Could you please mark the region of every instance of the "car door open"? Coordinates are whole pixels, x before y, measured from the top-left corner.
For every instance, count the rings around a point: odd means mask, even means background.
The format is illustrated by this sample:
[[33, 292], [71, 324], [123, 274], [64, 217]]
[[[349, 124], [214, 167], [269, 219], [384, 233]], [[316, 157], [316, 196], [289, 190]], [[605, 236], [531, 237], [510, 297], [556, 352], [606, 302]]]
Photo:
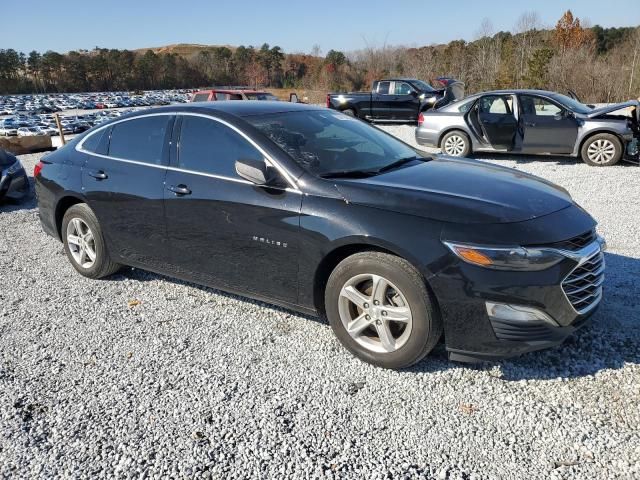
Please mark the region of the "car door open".
[[487, 95], [480, 98], [470, 115], [476, 116], [472, 123], [479, 131], [480, 136], [495, 149], [508, 151], [512, 150], [517, 127], [517, 122], [514, 114], [511, 95]]

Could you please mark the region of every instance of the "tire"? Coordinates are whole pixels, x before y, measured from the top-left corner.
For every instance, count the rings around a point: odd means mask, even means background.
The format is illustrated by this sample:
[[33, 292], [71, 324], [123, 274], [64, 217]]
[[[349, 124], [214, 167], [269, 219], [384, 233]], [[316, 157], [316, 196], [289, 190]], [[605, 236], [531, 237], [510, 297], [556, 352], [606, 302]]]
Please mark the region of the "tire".
[[[443, 332], [442, 322], [434, 306], [434, 301], [420, 273], [408, 262], [400, 257], [378, 252], [363, 252], [352, 255], [338, 264], [329, 277], [325, 292], [325, 311], [330, 324], [339, 341], [353, 354], [364, 361], [380, 367], [395, 369], [405, 368], [419, 361], [435, 347]], [[352, 334], [347, 329], [348, 324], [353, 330]]]
[[356, 116], [355, 110], [349, 108], [342, 111], [343, 114], [353, 117], [357, 117]]
[[471, 143], [467, 134], [459, 130], [453, 130], [444, 135], [440, 143], [441, 149], [444, 154], [456, 157], [467, 157], [471, 152]]
[[622, 143], [617, 136], [607, 133], [600, 133], [588, 138], [583, 144], [581, 150], [581, 157], [584, 162], [591, 166], [601, 167], [614, 165], [619, 162], [624, 152]]
[[[72, 206], [65, 212], [62, 223], [61, 235], [63, 240], [65, 253], [73, 267], [83, 276], [94, 279], [98, 279], [111, 275], [120, 269], [121, 265], [110, 260], [103, 235], [97, 219], [94, 213], [88, 205], [81, 203]], [[89, 254], [92, 250], [94, 257], [93, 261]], [[73, 238], [80, 243], [69, 242]], [[82, 254], [83, 249], [87, 253]]]

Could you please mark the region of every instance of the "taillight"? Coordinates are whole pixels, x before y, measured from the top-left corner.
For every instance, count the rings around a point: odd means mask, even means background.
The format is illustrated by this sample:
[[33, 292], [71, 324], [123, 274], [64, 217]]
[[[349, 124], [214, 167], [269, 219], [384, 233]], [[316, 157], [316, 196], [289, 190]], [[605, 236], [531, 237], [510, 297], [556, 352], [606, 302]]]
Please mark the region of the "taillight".
[[42, 161], [40, 161], [35, 165], [33, 174], [34, 178], [38, 176], [40, 173], [44, 165]]
[[424, 116], [422, 112], [421, 112], [418, 117], [418, 126], [421, 126], [424, 122]]
[[329, 108], [330, 106], [330, 96], [331, 95], [327, 94], [326, 99], [326, 107]]

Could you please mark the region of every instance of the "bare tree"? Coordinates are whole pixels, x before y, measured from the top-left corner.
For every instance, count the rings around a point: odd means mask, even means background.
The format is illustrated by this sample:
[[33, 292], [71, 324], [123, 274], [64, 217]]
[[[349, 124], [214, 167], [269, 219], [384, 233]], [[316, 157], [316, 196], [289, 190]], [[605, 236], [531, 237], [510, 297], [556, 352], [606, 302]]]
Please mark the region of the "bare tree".
[[534, 38], [536, 31], [541, 28], [542, 24], [538, 13], [534, 11], [529, 11], [520, 15], [514, 27], [514, 32], [516, 35], [515, 40], [517, 48], [517, 66], [516, 87], [521, 88], [523, 79], [526, 75], [526, 68], [533, 49]]

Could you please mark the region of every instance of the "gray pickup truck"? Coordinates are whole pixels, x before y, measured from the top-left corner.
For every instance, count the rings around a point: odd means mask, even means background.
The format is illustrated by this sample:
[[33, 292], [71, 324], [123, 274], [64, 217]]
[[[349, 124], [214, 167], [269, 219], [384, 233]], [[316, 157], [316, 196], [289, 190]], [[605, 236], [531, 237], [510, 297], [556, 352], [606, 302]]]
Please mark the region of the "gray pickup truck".
[[421, 80], [409, 78], [396, 78], [373, 81], [371, 92], [331, 93], [327, 95], [326, 102], [327, 107], [369, 121], [416, 123], [420, 113], [433, 108], [438, 108], [458, 99], [464, 98], [464, 84], [451, 78], [441, 77], [436, 80], [441, 86], [436, 88]]

